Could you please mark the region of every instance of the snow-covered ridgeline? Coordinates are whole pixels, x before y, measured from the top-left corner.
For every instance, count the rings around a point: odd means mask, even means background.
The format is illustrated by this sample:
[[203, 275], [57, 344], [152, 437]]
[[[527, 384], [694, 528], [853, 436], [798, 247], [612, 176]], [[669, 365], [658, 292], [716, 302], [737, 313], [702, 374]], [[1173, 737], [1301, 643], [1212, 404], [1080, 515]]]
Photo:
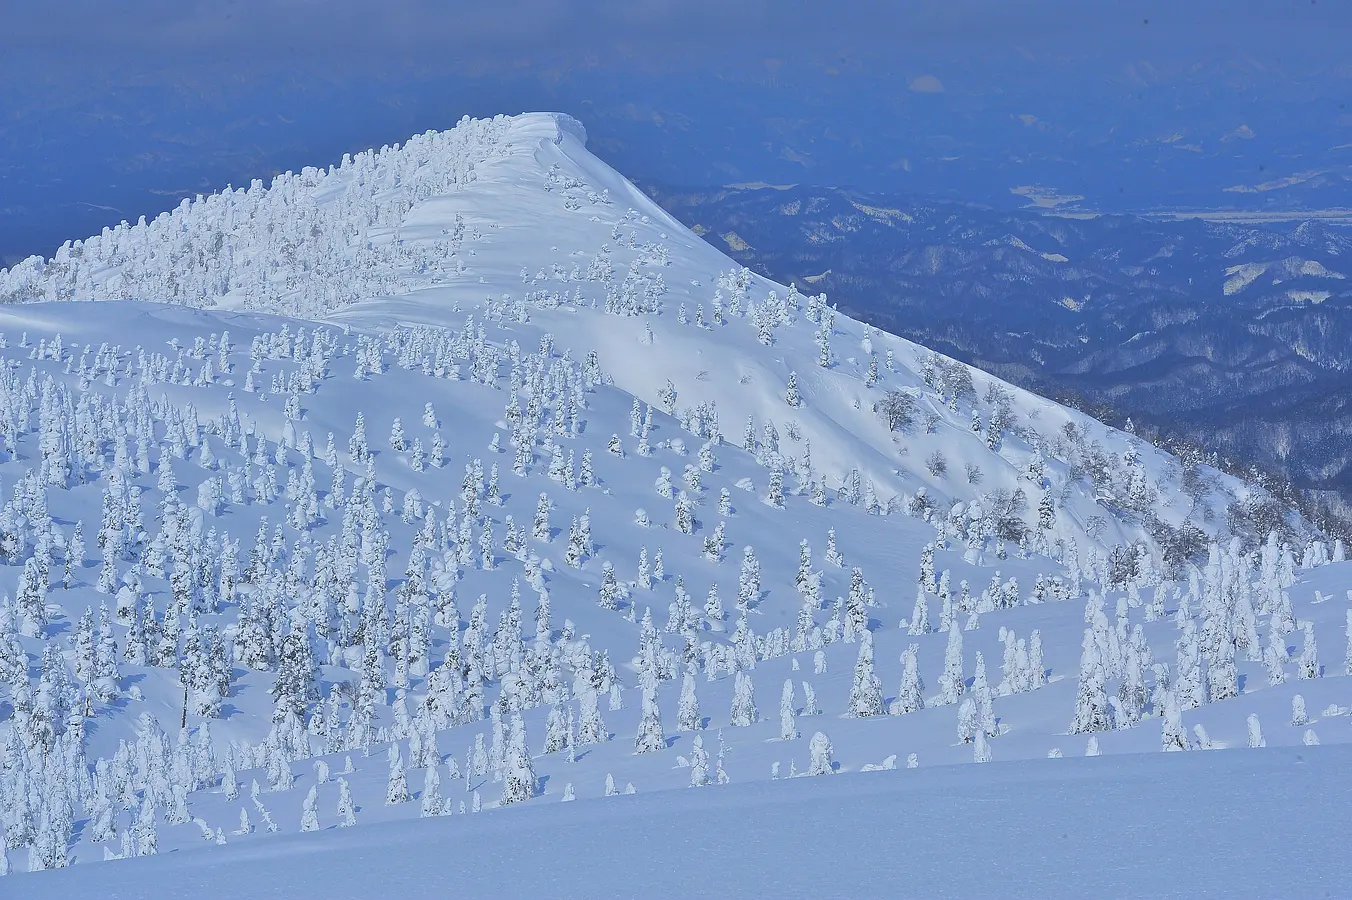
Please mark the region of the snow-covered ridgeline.
[[[1274, 521], [1268, 500], [1239, 481], [1165, 454], [1009, 385], [836, 314], [826, 302], [740, 271], [584, 149], [585, 131], [567, 115], [531, 114], [462, 122], [452, 131], [420, 135], [400, 147], [360, 153], [327, 170], [313, 169], [185, 204], [145, 225], [122, 226], [62, 248], [52, 260], [31, 259], [0, 275], [0, 300], [131, 299], [252, 309], [306, 317], [334, 315], [357, 327], [382, 329], [400, 321], [457, 326], [464, 309], [522, 321], [535, 310], [576, 354], [597, 349], [620, 387], [654, 405], [679, 392], [683, 410], [716, 408], [730, 436], [746, 421], [783, 424], [785, 399], [792, 399], [792, 441], [812, 450], [820, 473], [870, 505], [930, 503], [947, 516], [958, 501], [983, 514], [1032, 526], [1046, 502], [1024, 482], [1044, 471], [1060, 506], [1062, 535], [1114, 544], [1146, 539], [1165, 554], [1196, 550], [1198, 539], [1223, 533], [1228, 520], [1261, 509], [1260, 537]], [[590, 316], [558, 313], [593, 308], [636, 321], [598, 324]], [[904, 443], [879, 421], [917, 427]], [[1090, 475], [1089, 490], [1074, 488], [1077, 472]], [[1162, 480], [1186, 490], [1159, 490]]]

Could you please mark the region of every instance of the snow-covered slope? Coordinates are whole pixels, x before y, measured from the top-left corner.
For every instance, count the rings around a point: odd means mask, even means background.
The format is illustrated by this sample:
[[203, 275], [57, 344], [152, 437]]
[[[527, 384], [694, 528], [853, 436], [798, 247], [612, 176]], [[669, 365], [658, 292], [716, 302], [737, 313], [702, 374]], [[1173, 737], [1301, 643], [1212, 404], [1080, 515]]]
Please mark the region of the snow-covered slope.
[[339, 834], [291, 835], [263, 844], [238, 844], [137, 860], [113, 867], [84, 867], [5, 885], [12, 900], [97, 896], [106, 900], [134, 900], [154, 896], [208, 896], [221, 900], [311, 896], [347, 900], [433, 891], [456, 896], [582, 898], [662, 895], [771, 896], [806, 900], [880, 895], [929, 900], [994, 896], [1014, 900], [1258, 898], [1335, 896], [1351, 875], [1342, 825], [1351, 795], [1344, 775], [1352, 749], [1345, 745], [1178, 757], [1151, 755], [1013, 763], [778, 783], [734, 784], [720, 790], [644, 794], [481, 817], [360, 826]]
[[816, 773], [1070, 754], [1245, 745], [1256, 712], [1272, 745], [1316, 740], [1307, 723], [1286, 727], [1298, 692], [1323, 741], [1347, 741], [1348, 715], [1317, 657], [1343, 645], [1348, 567], [1259, 491], [835, 313], [825, 301], [739, 272], [584, 150], [582, 126], [562, 116], [533, 115], [476, 123], [251, 191], [210, 197], [150, 224], [115, 231], [0, 276], [0, 295], [30, 302], [0, 307], [0, 481], [12, 498], [0, 508], [0, 736], [4, 741], [0, 815], [14, 868], [35, 868], [290, 832], [642, 791]]
[[[31, 259], [0, 276], [0, 300], [125, 298], [311, 316], [373, 330], [404, 323], [458, 327], [470, 313], [532, 324], [578, 355], [594, 350], [618, 387], [654, 405], [666, 384], [676, 390], [675, 412], [711, 403], [724, 436], [737, 442], [749, 416], [786, 434], [782, 455], [800, 457], [810, 444], [815, 471], [833, 487], [858, 470], [861, 493], [871, 481], [877, 503], [907, 506], [920, 491], [942, 508], [985, 498], [984, 513], [1034, 524], [1041, 492], [1024, 477], [1037, 465], [1062, 512], [1057, 535], [1111, 546], [1145, 538], [1177, 540], [1184, 522], [1211, 536], [1224, 531], [1230, 506], [1241, 511], [1262, 500], [1234, 479], [1188, 467], [1188, 492], [1177, 490], [1184, 468], [1163, 453], [1055, 404], [827, 310], [825, 302], [741, 271], [586, 150], [583, 126], [561, 114], [465, 121], [453, 131], [419, 136], [401, 147], [357, 155], [336, 169], [313, 169], [189, 203], [152, 221], [65, 246], [51, 261]], [[891, 432], [873, 409], [887, 388], [903, 391], [915, 426]], [[803, 402], [791, 408], [783, 400], [792, 374]]]

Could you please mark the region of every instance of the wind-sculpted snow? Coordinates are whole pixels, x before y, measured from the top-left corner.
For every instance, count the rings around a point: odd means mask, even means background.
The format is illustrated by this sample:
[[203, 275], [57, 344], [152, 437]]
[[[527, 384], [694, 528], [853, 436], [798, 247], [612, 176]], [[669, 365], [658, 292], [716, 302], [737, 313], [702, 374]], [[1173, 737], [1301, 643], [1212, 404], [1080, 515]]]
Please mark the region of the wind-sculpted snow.
[[[1142, 441], [834, 313], [828, 302], [738, 271], [584, 151], [580, 126], [552, 116], [461, 125], [485, 141], [473, 175], [405, 207], [393, 220], [408, 248], [436, 245], [448, 224], [461, 235], [437, 268], [387, 273], [400, 292], [314, 306], [299, 293], [223, 294], [200, 303], [50, 302], [0, 307], [0, 580], [0, 814], [7, 866], [20, 871], [306, 832], [394, 820], [472, 816], [454, 829], [473, 829], [486, 809], [877, 769], [918, 768], [996, 759], [1348, 741], [1343, 679], [1349, 578], [1342, 545], [1322, 541], [1293, 516], [1256, 535], [1225, 512], [1267, 497], [1209, 469], [1184, 466]], [[420, 176], [394, 153], [313, 179], [307, 190], [363, 200], [340, 186], [364, 177], [413, 186]]]

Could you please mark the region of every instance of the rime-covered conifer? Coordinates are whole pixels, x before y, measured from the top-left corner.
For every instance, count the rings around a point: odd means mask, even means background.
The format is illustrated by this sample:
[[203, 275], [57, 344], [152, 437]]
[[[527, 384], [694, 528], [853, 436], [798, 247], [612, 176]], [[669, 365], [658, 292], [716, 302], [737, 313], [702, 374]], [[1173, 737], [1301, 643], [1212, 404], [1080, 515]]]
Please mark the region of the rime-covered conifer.
[[1312, 622], [1306, 622], [1302, 624], [1303, 636], [1302, 651], [1297, 663], [1297, 676], [1301, 679], [1312, 679], [1320, 677], [1323, 668], [1319, 664]]
[[584, 686], [579, 693], [580, 716], [577, 742], [582, 746], [603, 742], [609, 739], [601, 714], [596, 690], [588, 686]]
[[708, 753], [704, 748], [701, 735], [697, 734], [692, 743], [690, 765], [691, 773], [690, 782], [691, 786], [696, 787], [708, 785], [711, 779], [710, 772], [710, 761]]
[[698, 731], [702, 726], [702, 720], [699, 709], [694, 673], [687, 670], [682, 679], [682, 686], [678, 709], [678, 729], [684, 731]]
[[738, 670], [735, 675], [733, 700], [730, 721], [733, 726], [745, 726], [753, 724], [758, 718], [754, 695], [754, 690], [751, 677], [747, 672]]
[[1112, 724], [1105, 682], [1106, 678], [1105, 667], [1093, 629], [1086, 629], [1084, 634], [1074, 715], [1069, 730], [1072, 734], [1110, 730]]
[[652, 673], [645, 673], [642, 686], [642, 704], [639, 724], [635, 742], [635, 752], [640, 754], [659, 751], [667, 747], [662, 727], [656, 692], [656, 676]]
[[1161, 736], [1161, 746], [1163, 751], [1185, 751], [1190, 749], [1189, 742], [1181, 721], [1181, 713], [1177, 702], [1172, 693], [1166, 696], [1163, 718]]
[[956, 623], [950, 625], [944, 660], [944, 668], [938, 683], [940, 693], [935, 702], [940, 706], [958, 702], [966, 688], [963, 672], [962, 651], [962, 637]]
[[794, 698], [794, 688], [792, 679], [786, 679], [781, 693], [780, 716], [780, 739], [785, 741], [797, 739], [798, 735], [795, 719]]
[[992, 694], [989, 684], [983, 655], [978, 651], [975, 656], [974, 676], [972, 686], [972, 696], [975, 702], [977, 711], [977, 719], [979, 730], [989, 737], [995, 737], [998, 733], [995, 716], [993, 711]]
[[883, 698], [880, 680], [874, 671], [873, 644], [871, 632], [863, 630], [854, 673], [853, 683], [847, 707], [847, 715], [856, 718], [868, 717], [883, 714]]
[[1298, 727], [1308, 724], [1309, 720], [1304, 697], [1300, 694], [1295, 694], [1292, 698], [1292, 704], [1291, 725]]
[[1259, 720], [1256, 714], [1250, 714], [1247, 718], [1247, 746], [1250, 748], [1260, 748], [1266, 746]]
[[814, 733], [809, 743], [810, 760], [807, 774], [812, 776], [830, 774], [834, 773], [833, 752], [833, 747], [830, 740], [825, 733], [819, 731]]
[[340, 777], [338, 781], [339, 785], [339, 795], [337, 811], [338, 821], [338, 827], [343, 828], [355, 825], [355, 807], [348, 782], [345, 778]]
[[397, 745], [392, 745], [389, 752], [389, 772], [387, 785], [386, 804], [392, 805], [406, 802], [410, 799], [407, 784], [406, 774], [402, 755]]
[[532, 798], [536, 791], [536, 776], [527, 745], [524, 723], [520, 715], [516, 714], [512, 718], [509, 737], [504, 760], [504, 785], [501, 805], [508, 805]]

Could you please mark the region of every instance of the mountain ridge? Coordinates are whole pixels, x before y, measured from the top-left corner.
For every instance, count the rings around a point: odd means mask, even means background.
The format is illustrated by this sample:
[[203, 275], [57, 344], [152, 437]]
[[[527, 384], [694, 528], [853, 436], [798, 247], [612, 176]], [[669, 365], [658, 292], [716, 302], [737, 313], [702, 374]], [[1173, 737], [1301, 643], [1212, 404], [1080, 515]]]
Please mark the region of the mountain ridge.
[[485, 813], [504, 807], [844, 773], [989, 762], [1254, 744], [1257, 714], [1273, 747], [1313, 743], [1306, 702], [1327, 742], [1352, 740], [1329, 650], [1343, 641], [1346, 552], [1264, 491], [837, 312], [828, 301], [753, 275], [691, 233], [588, 151], [570, 120], [531, 115], [478, 122], [249, 188], [194, 201], [154, 222], [117, 229], [0, 275], [0, 307], [0, 478], [13, 492], [0, 506], [0, 760], [4, 866], [36, 870], [220, 844], [256, 844], [220, 858], [287, 853], [269, 834]]

